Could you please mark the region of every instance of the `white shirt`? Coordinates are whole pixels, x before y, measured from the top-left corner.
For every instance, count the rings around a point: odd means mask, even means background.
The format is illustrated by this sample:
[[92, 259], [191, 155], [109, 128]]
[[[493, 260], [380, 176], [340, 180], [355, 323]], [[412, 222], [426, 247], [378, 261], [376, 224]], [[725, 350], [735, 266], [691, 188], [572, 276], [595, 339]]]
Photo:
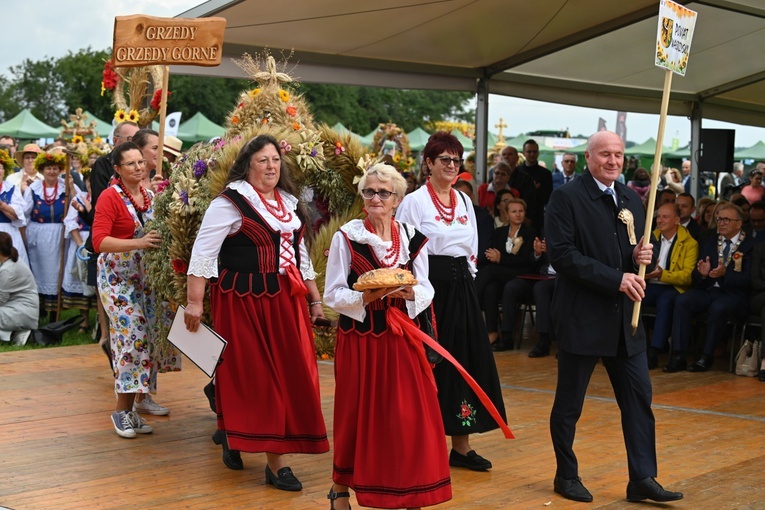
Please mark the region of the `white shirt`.
[[[239, 231], [242, 224], [242, 216], [238, 209], [226, 198], [216, 197], [211, 203], [205, 214], [192, 250], [187, 274], [207, 278], [218, 277], [217, 259], [225, 238]], [[253, 187], [246, 181], [241, 180], [230, 183], [227, 187], [236, 191], [262, 216], [269, 226], [285, 235], [293, 235], [290, 241], [294, 240], [293, 232], [300, 227], [301, 222], [296, 213], [298, 201], [295, 197], [279, 189], [285, 207], [293, 213], [291, 219], [286, 222], [279, 221], [266, 209]], [[301, 262], [299, 268], [304, 280], [316, 279], [316, 275], [304, 241], [300, 240], [299, 248]], [[288, 246], [284, 243], [280, 249], [280, 254], [294, 261], [294, 250], [292, 242]], [[279, 274], [285, 274], [283, 257], [280, 261]], [[276, 201], [269, 201], [275, 206]]]
[[[672, 245], [677, 235], [677, 233], [670, 238], [668, 240], [664, 235], [660, 235], [660, 250], [657, 262], [657, 266], [662, 268], [663, 270], [668, 268], [669, 262], [669, 253]], [[666, 283], [661, 281], [657, 278], [652, 278], [651, 283], [661, 284], [666, 285]]]
[[[11, 221], [11, 225], [20, 228], [26, 226], [27, 220], [25, 213], [26, 204], [20, 190], [20, 186], [14, 185], [14, 187], [9, 205], [12, 207], [17, 216], [17, 219]], [[12, 185], [6, 181], [2, 181], [0, 184], [0, 193], [7, 192]]]
[[[352, 220], [340, 228], [341, 232], [336, 232], [333, 237], [327, 262], [325, 288], [323, 297], [325, 304], [339, 313], [363, 323], [366, 317], [366, 310], [363, 300], [363, 293], [349, 288], [347, 283], [351, 262], [351, 252], [343, 232], [350, 240], [370, 246], [378, 259], [382, 259], [391, 245], [391, 241], [384, 241], [364, 227], [362, 220]], [[406, 302], [408, 316], [413, 319], [428, 307], [433, 298], [434, 290], [428, 279], [429, 268], [426, 243], [412, 263], [413, 274], [419, 283], [413, 287], [415, 300]], [[408, 241], [415, 233], [414, 227], [399, 222], [399, 233], [401, 237], [401, 248], [396, 266], [409, 262]]]
[[618, 199], [614, 184], [613, 183], [609, 186], [607, 186], [598, 180], [594, 178], [593, 178], [595, 182], [598, 187], [602, 192], [606, 193], [606, 189], [610, 189], [614, 192], [612, 196], [615, 206], [618, 207]]
[[418, 230], [429, 238], [428, 250], [429, 254], [456, 257], [467, 257], [470, 271], [474, 277], [477, 270], [476, 266], [478, 245], [477, 226], [474, 209], [467, 195], [456, 190], [456, 204], [455, 219], [449, 226], [440, 220], [435, 220], [439, 213], [432, 201], [426, 185], [405, 196], [396, 212], [396, 219], [414, 226]]
[[[20, 171], [5, 177], [5, 181], [16, 186], [20, 186], [22, 176], [25, 175], [24, 169]], [[30, 178], [35, 182], [43, 179], [43, 175], [39, 172], [36, 172], [34, 176]]]

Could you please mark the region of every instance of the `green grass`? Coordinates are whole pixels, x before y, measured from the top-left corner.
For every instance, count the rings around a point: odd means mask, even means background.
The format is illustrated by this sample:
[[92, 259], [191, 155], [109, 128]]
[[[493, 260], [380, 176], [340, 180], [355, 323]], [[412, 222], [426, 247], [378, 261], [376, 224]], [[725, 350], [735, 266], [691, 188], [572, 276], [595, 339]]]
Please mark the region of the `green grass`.
[[[78, 328], [66, 332], [61, 343], [49, 346], [42, 346], [38, 344], [30, 337], [26, 345], [22, 346], [18, 346], [14, 345], [9, 342], [0, 342], [0, 353], [10, 351], [44, 348], [53, 348], [65, 346], [88, 344], [94, 343], [91, 337], [92, 327], [97, 323], [96, 310], [90, 310], [90, 323], [91, 327], [86, 333], [79, 333]], [[80, 314], [79, 310], [72, 309], [63, 311], [60, 320], [62, 320]], [[47, 318], [39, 323], [41, 327], [48, 323], [48, 322]]]

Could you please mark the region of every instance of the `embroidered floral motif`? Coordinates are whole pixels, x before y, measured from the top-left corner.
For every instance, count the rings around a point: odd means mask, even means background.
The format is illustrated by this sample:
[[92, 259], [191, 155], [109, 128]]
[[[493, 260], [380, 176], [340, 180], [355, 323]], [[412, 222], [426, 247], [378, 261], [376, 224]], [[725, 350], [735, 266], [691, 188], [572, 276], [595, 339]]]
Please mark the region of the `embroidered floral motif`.
[[461, 421], [461, 425], [469, 427], [476, 423], [475, 411], [471, 404], [467, 403], [467, 401], [463, 400], [460, 406], [460, 413], [456, 415]]

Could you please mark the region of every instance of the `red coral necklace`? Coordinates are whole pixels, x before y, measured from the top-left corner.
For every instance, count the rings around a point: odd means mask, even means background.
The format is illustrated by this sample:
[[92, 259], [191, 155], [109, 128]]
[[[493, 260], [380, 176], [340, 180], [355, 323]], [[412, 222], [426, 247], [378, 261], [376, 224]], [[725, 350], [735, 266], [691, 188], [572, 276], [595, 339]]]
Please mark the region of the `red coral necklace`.
[[271, 205], [263, 194], [253, 186], [256, 192], [267, 211], [275, 217], [279, 221], [286, 224], [292, 220], [292, 214], [285, 206], [278, 189], [274, 188], [274, 197], [277, 204], [276, 206]]
[[[440, 219], [444, 221], [445, 224], [449, 225], [454, 221], [456, 214], [456, 193], [454, 189], [450, 189], [450, 195], [451, 205], [447, 206], [442, 202], [429, 180], [426, 184], [430, 197], [440, 216]], [[437, 216], [436, 221], [440, 220]]]
[[139, 185], [139, 188], [143, 197], [143, 201], [144, 203], [143, 207], [139, 207], [129, 190], [125, 186], [123, 182], [121, 187], [124, 193], [132, 204], [136, 211], [140, 213], [143, 213], [149, 210], [150, 200], [148, 194], [145, 188]]
[[[383, 267], [388, 268], [395, 266], [398, 262], [401, 245], [400, 235], [394, 219], [391, 217], [391, 247], [386, 250], [386, 254], [382, 259], [378, 260]], [[376, 230], [368, 218], [364, 219], [364, 225], [367, 230], [373, 234], [377, 234]]]
[[53, 193], [50, 197], [47, 192], [48, 188], [43, 181], [43, 197], [44, 201], [48, 206], [52, 206], [55, 202], [58, 196], [58, 180], [53, 188]]

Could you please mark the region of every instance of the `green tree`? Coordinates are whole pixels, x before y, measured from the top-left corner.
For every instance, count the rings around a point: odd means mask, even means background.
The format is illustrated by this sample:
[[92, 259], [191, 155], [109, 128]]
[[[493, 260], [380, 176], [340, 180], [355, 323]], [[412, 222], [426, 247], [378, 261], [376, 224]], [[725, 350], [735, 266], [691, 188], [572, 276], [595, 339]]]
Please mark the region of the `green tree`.
[[240, 92], [248, 87], [248, 82], [244, 80], [226, 79], [222, 78], [180, 75], [171, 75], [169, 81], [169, 89], [172, 95], [168, 101], [168, 112], [182, 111], [182, 121], [188, 119], [196, 113], [201, 112], [213, 122], [222, 125], [227, 115], [233, 108]]
[[470, 92], [457, 92], [422, 90], [406, 90], [322, 84], [310, 84], [302, 83], [299, 90], [303, 93], [311, 106], [315, 119], [332, 125], [339, 121], [358, 134], [364, 135], [377, 127], [380, 123], [393, 122], [406, 131], [425, 126], [428, 122], [438, 120], [455, 120], [473, 122], [474, 113], [466, 108], [472, 96]]
[[66, 106], [62, 97], [62, 83], [56, 69], [56, 62], [51, 56], [41, 61], [33, 61], [26, 59], [19, 65], [10, 67], [13, 78], [9, 87], [10, 99], [16, 106], [15, 111], [8, 111], [9, 116], [14, 116], [23, 109], [29, 109], [36, 118], [52, 126], [58, 126], [66, 111]]
[[111, 58], [111, 49], [95, 51], [89, 47], [74, 53], [70, 52], [56, 62], [56, 69], [62, 84], [61, 96], [68, 113], [73, 113], [76, 108], [81, 108], [106, 121], [110, 122], [114, 114], [109, 93], [101, 94], [101, 86], [104, 63]]

